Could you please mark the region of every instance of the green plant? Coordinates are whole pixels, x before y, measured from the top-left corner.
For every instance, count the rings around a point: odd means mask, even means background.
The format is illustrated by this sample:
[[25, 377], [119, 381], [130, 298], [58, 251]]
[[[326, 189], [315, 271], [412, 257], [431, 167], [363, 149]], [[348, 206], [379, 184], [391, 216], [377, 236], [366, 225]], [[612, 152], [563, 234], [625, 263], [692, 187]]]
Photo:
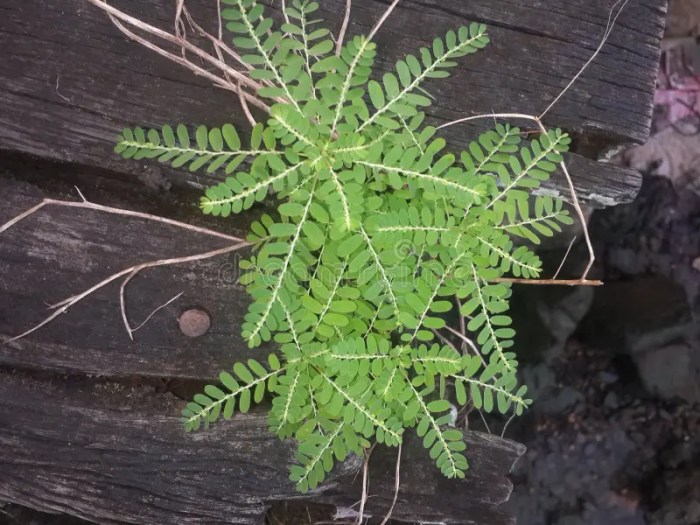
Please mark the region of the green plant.
[[[282, 361], [272, 353], [264, 366], [253, 358], [220, 375], [220, 386], [209, 385], [183, 411], [184, 426], [189, 431], [244, 411], [271, 392], [270, 429], [280, 437], [298, 440], [298, 463], [290, 474], [301, 492], [317, 486], [334, 464], [352, 452], [359, 454], [374, 441], [396, 447], [407, 428], [414, 427], [439, 468], [448, 477], [464, 477], [467, 466], [461, 430], [455, 427], [453, 404], [520, 414], [529, 404], [525, 386], [519, 386], [508, 302], [512, 290], [502, 276], [538, 277], [542, 263], [527, 246], [513, 244], [514, 236], [537, 242], [572, 221], [559, 200], [531, 194], [551, 174], [570, 141], [560, 130], [547, 131], [522, 148], [519, 129], [502, 124], [478, 137], [458, 157], [445, 151], [445, 140], [435, 136], [435, 128], [424, 125], [422, 108], [432, 103], [424, 81], [447, 77], [457, 58], [479, 51], [489, 42], [483, 24], [464, 26], [401, 60], [379, 81], [370, 79], [376, 50], [371, 38], [354, 36], [336, 56], [327, 29], [317, 29], [311, 17], [319, 5], [305, 0], [295, 0], [285, 13], [289, 21], [276, 30], [255, 0], [223, 0], [230, 7], [222, 12], [254, 80], [261, 83], [257, 95], [272, 99], [268, 123], [254, 125], [246, 148], [232, 125], [209, 129], [200, 125], [192, 138], [186, 126], [125, 130], [115, 149], [126, 158], [153, 158], [192, 170], [223, 171], [232, 176], [207, 190], [200, 204], [205, 213], [224, 217], [246, 210], [272, 193], [281, 201], [274, 218], [267, 214], [254, 224], [249, 238], [256, 253], [240, 267], [246, 272], [241, 278], [253, 299], [241, 331], [252, 348], [272, 339], [280, 345]], [[465, 355], [436, 337], [455, 298], [480, 351]]]

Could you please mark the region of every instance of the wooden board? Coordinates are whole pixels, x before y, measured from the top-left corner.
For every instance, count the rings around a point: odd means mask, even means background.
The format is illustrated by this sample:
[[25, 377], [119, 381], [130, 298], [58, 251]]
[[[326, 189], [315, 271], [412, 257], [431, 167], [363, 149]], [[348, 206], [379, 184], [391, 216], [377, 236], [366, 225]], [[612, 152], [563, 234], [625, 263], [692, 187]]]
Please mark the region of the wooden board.
[[[270, 348], [250, 350], [240, 336], [240, 325], [248, 304], [248, 296], [237, 282], [239, 255], [235, 253], [197, 263], [146, 270], [134, 279], [126, 293], [127, 311], [134, 327], [152, 311], [178, 293], [185, 292], [180, 299], [161, 311], [130, 341], [121, 320], [119, 305], [119, 281], [104, 288], [28, 339], [0, 346], [0, 364], [113, 376], [149, 376], [212, 379], [236, 360], [263, 354]], [[28, 329], [51, 313], [45, 306], [81, 292], [117, 271], [142, 262], [209, 251], [231, 243], [159, 223], [85, 210], [52, 207], [33, 215], [3, 234], [0, 244], [0, 333], [4, 339]], [[0, 179], [0, 193], [6, 198], [0, 213], [0, 223], [40, 202], [45, 195], [31, 185]], [[211, 329], [201, 338], [188, 338], [180, 332], [177, 322], [180, 312], [192, 306], [203, 308], [212, 316]]]
[[[197, 188], [210, 183], [212, 177], [174, 171], [150, 162], [124, 162], [111, 152], [116, 132], [124, 126], [184, 122], [219, 125], [227, 121], [243, 122], [238, 103], [230, 93], [217, 89], [123, 37], [100, 11], [83, 0], [67, 0], [59, 4], [46, 0], [1, 0], [0, 5], [0, 41], [12, 51], [0, 65], [0, 148], [25, 152], [49, 158], [102, 167], [137, 176], [147, 184], [167, 189], [171, 183]], [[538, 112], [544, 109], [594, 51], [605, 27], [611, 2], [605, 0], [562, 2], [555, 0], [509, 0], [493, 4], [492, 0], [435, 2], [405, 0], [376, 37], [381, 50], [376, 70], [378, 75], [404, 53], [426, 44], [436, 35], [472, 19], [489, 25], [493, 43], [486, 52], [465, 59], [452, 78], [428, 86], [438, 100], [430, 115], [435, 123], [461, 116], [494, 111]], [[611, 143], [647, 139], [666, 0], [638, 0], [628, 5], [602, 54], [548, 116], [546, 123], [564, 127], [580, 138], [578, 150], [592, 156]], [[601, 164], [577, 155], [569, 159], [582, 198], [598, 207], [631, 200], [637, 191], [641, 180], [635, 172]], [[172, 2], [123, 0], [115, 4], [131, 13], [151, 19], [167, 29], [172, 25]], [[379, 0], [355, 0], [350, 33], [366, 33], [387, 5]], [[344, 2], [331, 0], [322, 4], [332, 27], [338, 25]], [[475, 127], [452, 128], [445, 135], [453, 144], [463, 145], [465, 136], [473, 136]], [[188, 3], [207, 20], [213, 13], [203, 6], [214, 6], [201, 0]], [[552, 181], [551, 187], [562, 194], [567, 190], [561, 176]]]
[[[131, 523], [155, 525], [176, 523], [187, 524], [262, 523], [266, 509], [274, 502], [291, 498], [334, 505], [343, 513], [360, 498], [362, 476], [356, 476], [362, 462], [357, 458], [347, 460], [323, 488], [301, 499], [288, 478], [288, 468], [293, 459], [293, 443], [281, 443], [268, 431], [265, 416], [259, 413], [246, 415], [196, 434], [185, 434], [176, 415], [183, 403], [169, 394], [157, 393], [151, 388], [75, 378], [44, 379], [0, 372], [0, 500], [51, 512], [63, 512], [103, 524]], [[523, 446], [496, 437], [470, 432], [466, 438], [471, 469], [463, 482], [443, 479], [417, 440], [410, 440], [405, 449], [401, 492], [393, 515], [398, 519], [429, 522], [501, 525], [516, 523], [500, 505], [508, 499], [513, 485], [507, 477], [514, 462], [525, 451]], [[395, 451], [377, 447], [371, 463], [372, 487], [367, 509], [368, 515], [384, 516], [393, 496]]]
[[[0, 347], [0, 499], [45, 511], [64, 512], [101, 523], [171, 523], [174, 515], [182, 523], [260, 523], [265, 510], [272, 502], [298, 497], [286, 476], [293, 454], [291, 443], [281, 445], [268, 431], [264, 414], [258, 413], [214, 426], [213, 430], [186, 436], [177, 417], [190, 393], [183, 392], [183, 400], [166, 391], [174, 383], [184, 384], [216, 379], [219, 371], [237, 360], [263, 355], [269, 348], [248, 349], [237, 333], [247, 305], [246, 295], [233, 282], [237, 260], [223, 260], [150, 271], [134, 281], [127, 291], [128, 311], [133, 318], [143, 319], [155, 306], [184, 289], [183, 299], [162, 310], [130, 342], [119, 317], [118, 283], [86, 299], [48, 326], [21, 340]], [[46, 305], [79, 292], [124, 267], [137, 262], [181, 254], [207, 250], [223, 244], [167, 225], [90, 211], [52, 207], [31, 216], [0, 235], [0, 337], [6, 338], [47, 316]], [[458, 485], [441, 477], [418, 442], [409, 441], [405, 448], [404, 481], [397, 515], [412, 520], [499, 525], [514, 522], [499, 506], [510, 495], [509, 471], [525, 448], [509, 441], [469, 432], [467, 439], [472, 475]], [[54, 194], [45, 192], [28, 183], [0, 177], [0, 193], [8, 199], [0, 210], [0, 224]], [[389, 507], [393, 493], [393, 451], [378, 450], [372, 461], [372, 502], [368, 512], [382, 515]], [[343, 464], [346, 473], [307, 500], [347, 508], [359, 498], [358, 459]], [[181, 310], [194, 304], [211, 312], [213, 322], [209, 333], [195, 339], [180, 334], [176, 321]], [[111, 377], [112, 381], [86, 381], [85, 376]], [[6, 373], [12, 369], [25, 369], [35, 375]], [[159, 379], [169, 380], [166, 389]]]

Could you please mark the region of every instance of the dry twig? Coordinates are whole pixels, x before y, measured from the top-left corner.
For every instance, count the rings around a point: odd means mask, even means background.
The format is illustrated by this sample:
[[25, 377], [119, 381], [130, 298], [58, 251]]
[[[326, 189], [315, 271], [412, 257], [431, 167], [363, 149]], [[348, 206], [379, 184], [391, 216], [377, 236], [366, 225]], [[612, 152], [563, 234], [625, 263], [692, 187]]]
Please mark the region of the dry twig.
[[[126, 35], [151, 50], [189, 69], [198, 75], [203, 76], [214, 82], [217, 86], [230, 90], [242, 97], [246, 98], [248, 102], [268, 112], [270, 107], [256, 96], [238, 89], [237, 85], [208, 71], [192, 62], [184, 57], [184, 51], [190, 52], [216, 68], [224, 74], [239, 80], [243, 85], [252, 89], [257, 92], [261, 85], [242, 72], [231, 67], [223, 61], [189, 42], [181, 35], [173, 35], [141, 20], [125, 13], [101, 0], [86, 0], [106, 12], [116, 27]], [[162, 48], [128, 28], [124, 24], [143, 31], [148, 34], [166, 41], [182, 49], [183, 57], [179, 56]], [[221, 49], [226, 48], [225, 44], [221, 43]], [[182, 10], [183, 14], [186, 9], [183, 4]]]
[[[562, 160], [560, 167], [565, 176], [570, 192], [572, 204], [580, 221], [589, 254], [589, 260], [586, 268], [579, 280], [555, 280], [551, 279], [545, 280], [503, 278], [494, 280], [494, 282], [508, 282], [524, 284], [545, 285], [590, 285], [595, 286], [603, 284], [599, 281], [591, 281], [587, 280], [588, 274], [595, 260], [595, 255], [589, 233], [585, 216], [579, 202], [578, 197], [566, 164]], [[515, 113], [504, 113], [496, 114], [492, 113], [490, 114], [482, 114], [463, 118], [443, 124], [436, 129], [439, 129], [473, 120], [493, 118], [524, 119], [534, 121], [542, 133], [546, 134], [547, 130], [542, 124], [539, 117], [525, 114]]]
[[396, 465], [395, 476], [395, 487], [394, 496], [390, 508], [388, 512], [382, 521], [380, 525], [386, 525], [392, 515], [398, 497], [400, 485], [400, 466], [402, 454], [402, 445], [403, 444], [399, 443], [398, 448]]
[[568, 257], [571, 250], [576, 239], [575, 235], [570, 242], [568, 246], [567, 250], [558, 268], [552, 278], [554, 280], [556, 280], [564, 265]]
[[352, 2], [352, 0], [346, 0], [346, 4], [344, 17], [336, 42], [336, 50], [335, 52], [336, 56], [340, 56], [344, 40], [348, 26], [349, 22]]
[[357, 520], [357, 525], [362, 525], [364, 520], [364, 510], [366, 502], [368, 498], [369, 482], [368, 476], [369, 462], [371, 455], [371, 450], [369, 451], [365, 451], [365, 454], [363, 468], [363, 477], [362, 492]]
[[50, 306], [55, 311], [41, 322], [23, 333], [4, 342], [4, 344], [23, 338], [46, 325], [80, 301], [120, 277], [128, 276], [120, 289], [120, 301], [123, 319], [129, 335], [133, 340], [132, 333], [146, 323], [158, 309], [151, 314], [137, 329], [131, 329], [126, 317], [124, 298], [124, 288], [130, 279], [138, 272], [147, 268], [191, 262], [207, 259], [238, 250], [246, 247], [251, 244], [239, 238], [211, 230], [150, 214], [106, 206], [90, 202], [78, 191], [82, 201], [66, 201], [51, 199], [46, 199], [0, 226], [0, 234], [4, 232], [21, 221], [49, 205], [65, 207], [87, 209], [119, 215], [143, 219], [161, 223], [223, 239], [235, 243], [225, 247], [203, 253], [180, 257], [156, 260], [131, 266], [106, 278], [84, 291]]
[[366, 39], [370, 42], [390, 15], [400, 0], [393, 0], [393, 1], [375, 25]]
[[27, 336], [53, 321], [55, 318], [64, 313], [71, 307], [86, 297], [115, 280], [123, 276], [134, 273], [146, 268], [192, 262], [207, 259], [235, 251], [247, 247], [249, 243], [243, 242], [215, 250], [189, 256], [165, 259], [158, 260], [131, 266], [110, 276], [77, 295], [61, 302], [62, 306], [44, 320], [25, 332], [6, 341], [2, 344], [6, 344], [21, 339]]
[[483, 357], [474, 343], [467, 337], [465, 333], [460, 332], [448, 326], [444, 326], [447, 330], [456, 336], [464, 343], [469, 346], [473, 353], [479, 357], [484, 365], [486, 367], [486, 363]]
[[120, 287], [119, 297], [120, 301], [120, 308], [121, 316], [129, 337], [132, 341], [134, 340], [133, 333], [137, 331], [147, 324], [148, 322], [157, 312], [166, 307], [183, 295], [185, 292], [181, 292], [166, 302], [155, 309], [147, 316], [145, 320], [134, 328], [132, 328], [128, 320], [126, 311], [125, 290], [126, 286], [130, 281], [139, 271], [135, 270], [130, 273], [122, 283]]
[[[613, 29], [618, 18], [630, 0], [617, 0], [615, 4], [611, 7], [605, 32], [598, 46], [589, 59], [559, 94], [539, 116], [539, 119], [543, 119], [544, 117], [558, 102], [573, 85], [583, 73], [596, 58], [607, 41]], [[615, 9], [622, 3], [614, 17]]]
[[503, 277], [489, 280], [489, 282], [498, 283], [507, 283], [542, 286], [591, 286], [595, 287], [604, 285], [604, 282], [599, 280], [590, 280], [582, 278], [576, 279], [539, 279], [517, 278]]

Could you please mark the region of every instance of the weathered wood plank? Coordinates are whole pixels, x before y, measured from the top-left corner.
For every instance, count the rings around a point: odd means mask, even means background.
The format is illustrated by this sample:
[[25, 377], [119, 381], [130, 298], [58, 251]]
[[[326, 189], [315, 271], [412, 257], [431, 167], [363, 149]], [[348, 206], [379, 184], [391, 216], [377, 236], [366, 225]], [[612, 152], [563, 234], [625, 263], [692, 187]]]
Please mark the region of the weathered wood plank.
[[[119, 306], [119, 280], [94, 294], [27, 339], [0, 346], [0, 364], [113, 376], [135, 375], [205, 379], [215, 378], [220, 370], [229, 367], [236, 360], [263, 354], [270, 348], [250, 350], [240, 336], [240, 325], [248, 304], [248, 296], [237, 282], [240, 255], [234, 254], [197, 263], [146, 270], [134, 279], [126, 294], [127, 310], [134, 327], [156, 308], [181, 291], [183, 295], [178, 301], [163, 309], [130, 341], [121, 320]], [[50, 207], [28, 218], [0, 236], [0, 330], [3, 340], [26, 330], [51, 313], [45, 306], [81, 292], [112, 274], [140, 262], [204, 252], [225, 246], [227, 242], [155, 222], [72, 208]], [[0, 193], [5, 198], [0, 213], [0, 224], [38, 203], [46, 195], [30, 185], [0, 178]], [[180, 313], [190, 306], [198, 306], [209, 312], [213, 321], [209, 332], [199, 338], [190, 338], [180, 333], [177, 322]]]
[[[123, 162], [111, 152], [115, 132], [125, 125], [155, 125], [179, 121], [217, 125], [229, 120], [240, 124], [243, 120], [237, 101], [229, 93], [209, 87], [207, 83], [122, 37], [103, 14], [82, 0], [67, 0], [59, 5], [48, 1], [3, 0], [0, 6], [0, 38], [12, 52], [0, 65], [0, 147], [67, 161], [118, 170], [167, 187], [170, 181], [198, 188], [212, 178], [162, 168], [151, 162]], [[397, 57], [430, 41], [434, 35], [465, 21], [476, 20], [490, 25], [493, 43], [487, 52], [466, 59], [453, 77], [429, 87], [438, 100], [431, 114], [435, 123], [468, 114], [496, 111], [541, 112], [591, 54], [604, 30], [610, 5], [606, 0], [572, 2], [507, 0], [495, 6], [490, 0], [437, 2], [406, 0], [400, 6], [377, 37], [382, 50], [376, 73], [388, 68]], [[604, 52], [548, 117], [546, 123], [562, 126], [596, 146], [593, 151], [581, 145], [592, 156], [605, 143], [647, 138], [666, 0], [642, 0], [628, 4]], [[572, 169], [582, 196], [597, 206], [630, 200], [639, 188], [639, 177], [633, 172], [572, 155]], [[130, 12], [154, 19], [164, 27], [170, 27], [172, 6], [169, 2], [124, 0], [117, 4]], [[378, 0], [354, 1], [352, 33], [366, 32], [387, 4]], [[464, 136], [472, 136], [476, 128], [450, 128], [445, 135], [453, 143], [462, 145]], [[340, 0], [324, 3], [325, 15], [336, 24], [343, 10]], [[563, 177], [554, 178], [550, 187], [565, 192]], [[193, 6], [211, 16], [202, 3], [190, 2]], [[417, 13], [422, 23], [415, 24]]]
[[[248, 350], [236, 334], [246, 305], [245, 293], [233, 285], [234, 274], [226, 275], [223, 287], [215, 264], [151, 271], [135, 281], [127, 296], [130, 315], [142, 320], [159, 302], [184, 289], [183, 301], [163, 310], [130, 342], [119, 320], [117, 284], [77, 306], [48, 326], [17, 343], [0, 346], [0, 367], [120, 378], [123, 384], [85, 381], [79, 377], [40, 379], [0, 372], [0, 499], [46, 511], [63, 511], [102, 523], [172, 523], [174, 515], [183, 523], [258, 522], [269, 502], [297, 496], [287, 481], [286, 467], [292, 459], [290, 445], [279, 446], [260, 413], [224, 424], [195, 437], [185, 435], [177, 419], [182, 402], [169, 393], [157, 393], [154, 378], [210, 380], [235, 360], [258, 355], [266, 349]], [[46, 316], [45, 303], [60, 300], [136, 261], [210, 249], [220, 243], [160, 224], [73, 209], [53, 207], [32, 216], [0, 236], [0, 338], [15, 334]], [[510, 517], [495, 507], [510, 494], [510, 482], [504, 478], [522, 451], [519, 445], [477, 434], [467, 435], [472, 476], [464, 483], [454, 484], [433, 471], [419, 442], [409, 440], [405, 448], [402, 494], [397, 515], [409, 519], [463, 523], [513, 523]], [[372, 504], [367, 511], [380, 515], [388, 509], [393, 491], [393, 452], [377, 451], [372, 460]], [[0, 177], [0, 192], [6, 199], [0, 211], [0, 224], [48, 195], [30, 184]], [[212, 312], [212, 330], [200, 338], [186, 338], [179, 333], [175, 320], [180, 310], [189, 305], [199, 305]], [[358, 500], [359, 481], [354, 482], [358, 461], [349, 464], [354, 474], [327, 485], [314, 501], [347, 507]], [[134, 377], [140, 386], [130, 387]], [[234, 260], [218, 264], [236, 265]]]
[[[268, 431], [262, 414], [249, 414], [197, 434], [185, 434], [175, 414], [180, 402], [168, 394], [156, 394], [151, 388], [69, 378], [39, 379], [16, 373], [0, 372], [0, 500], [51, 512], [64, 512], [99, 523], [198, 524], [261, 523], [266, 508], [275, 501], [299, 497], [288, 480], [288, 466], [293, 460], [291, 443], [280, 444]], [[506, 478], [514, 462], [523, 452], [524, 446], [494, 437], [471, 432], [466, 438], [471, 469], [464, 481], [443, 480], [415, 439], [408, 445], [403, 466], [402, 489], [393, 515], [398, 519], [450, 523], [502, 525], [516, 523], [499, 505], [509, 498], [512, 483]], [[361, 476], [354, 479], [361, 460], [347, 460], [334, 480], [304, 499], [347, 509], [359, 499]], [[393, 496], [393, 473], [394, 451], [379, 448], [374, 451], [371, 468], [372, 486], [367, 512], [379, 517], [386, 512]]]

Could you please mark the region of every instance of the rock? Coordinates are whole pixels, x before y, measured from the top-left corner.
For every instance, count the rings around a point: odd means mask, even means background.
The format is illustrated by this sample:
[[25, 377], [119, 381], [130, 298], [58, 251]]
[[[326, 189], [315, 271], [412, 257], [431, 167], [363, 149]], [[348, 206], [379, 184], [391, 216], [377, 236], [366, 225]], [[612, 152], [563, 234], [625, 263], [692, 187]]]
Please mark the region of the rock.
[[528, 385], [528, 392], [533, 400], [537, 400], [551, 388], [554, 386], [556, 379], [554, 372], [551, 367], [544, 363], [539, 363], [535, 365], [526, 365], [521, 368], [521, 373], [523, 377], [523, 383]]
[[554, 302], [541, 302], [537, 304], [537, 311], [543, 322], [548, 328], [552, 336], [552, 341], [545, 354], [548, 360], [561, 354], [568, 339], [574, 332], [592, 304], [594, 293], [591, 287], [577, 287], [558, 301]]
[[565, 386], [556, 393], [550, 394], [547, 399], [540, 401], [537, 405], [537, 409], [544, 413], [567, 413], [579, 402], [583, 401], [584, 395], [577, 390], [568, 386]]
[[619, 406], [619, 402], [617, 394], [614, 392], [609, 392], [606, 396], [604, 400], [604, 406], [611, 409], [616, 410]]
[[637, 364], [640, 376], [648, 390], [666, 399], [671, 399], [675, 397], [680, 397], [692, 403], [700, 402], [700, 373], [692, 364], [691, 348], [685, 344], [674, 344], [644, 352], [635, 354], [634, 358]]
[[605, 384], [612, 384], [618, 381], [620, 377], [616, 374], [608, 371], [601, 371], [598, 375], [598, 379]]

